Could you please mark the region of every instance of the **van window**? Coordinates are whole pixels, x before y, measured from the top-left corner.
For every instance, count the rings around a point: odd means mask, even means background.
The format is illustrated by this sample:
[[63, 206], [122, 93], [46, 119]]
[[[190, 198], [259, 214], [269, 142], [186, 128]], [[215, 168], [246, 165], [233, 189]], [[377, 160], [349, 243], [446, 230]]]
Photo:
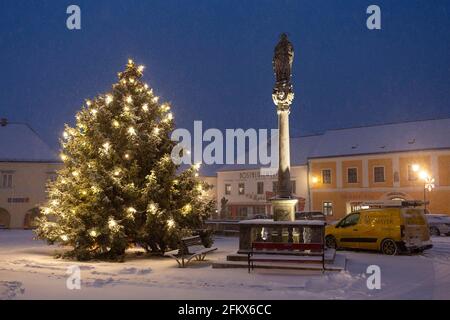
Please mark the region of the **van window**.
[[345, 227], [352, 226], [358, 224], [360, 217], [360, 213], [352, 213], [339, 223], [339, 227]]
[[403, 219], [404, 217], [405, 223], [405, 224], [410, 225], [422, 225], [426, 224], [425, 220], [425, 216], [423, 212], [425, 210], [421, 209], [413, 209], [409, 208], [411, 209], [402, 209]]

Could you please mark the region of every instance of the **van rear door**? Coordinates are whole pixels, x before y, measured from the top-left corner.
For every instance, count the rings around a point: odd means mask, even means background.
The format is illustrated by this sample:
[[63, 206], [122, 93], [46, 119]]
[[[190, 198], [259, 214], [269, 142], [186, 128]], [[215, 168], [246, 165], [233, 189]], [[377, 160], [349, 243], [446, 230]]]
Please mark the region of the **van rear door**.
[[402, 237], [404, 242], [407, 247], [421, 247], [429, 243], [430, 239], [428, 224], [424, 214], [424, 210], [419, 208], [401, 208], [401, 214], [404, 228]]

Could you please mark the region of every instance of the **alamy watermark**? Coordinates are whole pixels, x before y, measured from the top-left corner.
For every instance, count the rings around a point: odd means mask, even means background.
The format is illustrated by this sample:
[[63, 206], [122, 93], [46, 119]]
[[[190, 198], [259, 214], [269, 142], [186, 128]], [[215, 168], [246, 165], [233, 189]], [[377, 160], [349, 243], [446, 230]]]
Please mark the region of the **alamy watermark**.
[[81, 28], [81, 10], [79, 6], [77, 5], [71, 5], [67, 7], [66, 12], [69, 15], [66, 21], [66, 27], [70, 30], [80, 30]]
[[79, 266], [77, 265], [72, 265], [67, 268], [66, 273], [69, 276], [66, 280], [66, 286], [68, 290], [80, 290], [81, 288], [81, 271]]
[[369, 290], [380, 290], [381, 288], [381, 268], [377, 265], [370, 265], [369, 267], [368, 265], [366, 272], [369, 276], [366, 281], [366, 285]]
[[188, 129], [180, 128], [174, 130], [171, 135], [171, 139], [177, 143], [173, 149], [171, 155], [172, 161], [176, 164], [188, 164], [190, 165], [198, 163], [210, 164], [242, 164], [259, 165], [274, 169], [278, 167], [278, 129], [255, 129], [251, 128], [247, 129], [226, 129], [225, 134], [217, 128], [210, 128], [203, 131], [202, 121], [194, 121], [194, 126], [193, 135]]

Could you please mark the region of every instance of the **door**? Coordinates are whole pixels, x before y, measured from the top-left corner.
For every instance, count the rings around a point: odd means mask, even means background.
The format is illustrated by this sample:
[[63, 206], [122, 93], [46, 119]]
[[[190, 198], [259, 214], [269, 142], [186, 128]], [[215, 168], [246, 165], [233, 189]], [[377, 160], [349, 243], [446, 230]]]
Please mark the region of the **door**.
[[360, 213], [352, 213], [342, 220], [337, 227], [339, 228], [339, 237], [338, 241], [340, 246], [350, 248], [359, 248], [359, 231], [358, 226], [359, 228]]
[[360, 249], [375, 250], [379, 250], [380, 240], [381, 240], [389, 236], [389, 225], [380, 225], [380, 223], [387, 223], [389, 220], [389, 213], [381, 211], [363, 211], [358, 227], [359, 239], [359, 245]]

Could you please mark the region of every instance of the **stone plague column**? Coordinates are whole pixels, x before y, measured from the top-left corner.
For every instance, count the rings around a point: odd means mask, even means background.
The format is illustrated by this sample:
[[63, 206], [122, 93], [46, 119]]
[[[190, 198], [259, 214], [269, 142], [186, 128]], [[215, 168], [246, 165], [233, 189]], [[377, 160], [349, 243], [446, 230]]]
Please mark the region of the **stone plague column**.
[[282, 33], [280, 39], [274, 50], [273, 65], [276, 81], [272, 95], [273, 101], [277, 108], [279, 137], [279, 156], [278, 185], [276, 197], [271, 200], [273, 211], [273, 216], [275, 221], [295, 221], [295, 207], [297, 199], [292, 198], [292, 194], [290, 176], [290, 146], [289, 119], [290, 107], [293, 101], [294, 97], [293, 87], [291, 83], [291, 73], [294, 54], [293, 46], [289, 41], [287, 35]]

